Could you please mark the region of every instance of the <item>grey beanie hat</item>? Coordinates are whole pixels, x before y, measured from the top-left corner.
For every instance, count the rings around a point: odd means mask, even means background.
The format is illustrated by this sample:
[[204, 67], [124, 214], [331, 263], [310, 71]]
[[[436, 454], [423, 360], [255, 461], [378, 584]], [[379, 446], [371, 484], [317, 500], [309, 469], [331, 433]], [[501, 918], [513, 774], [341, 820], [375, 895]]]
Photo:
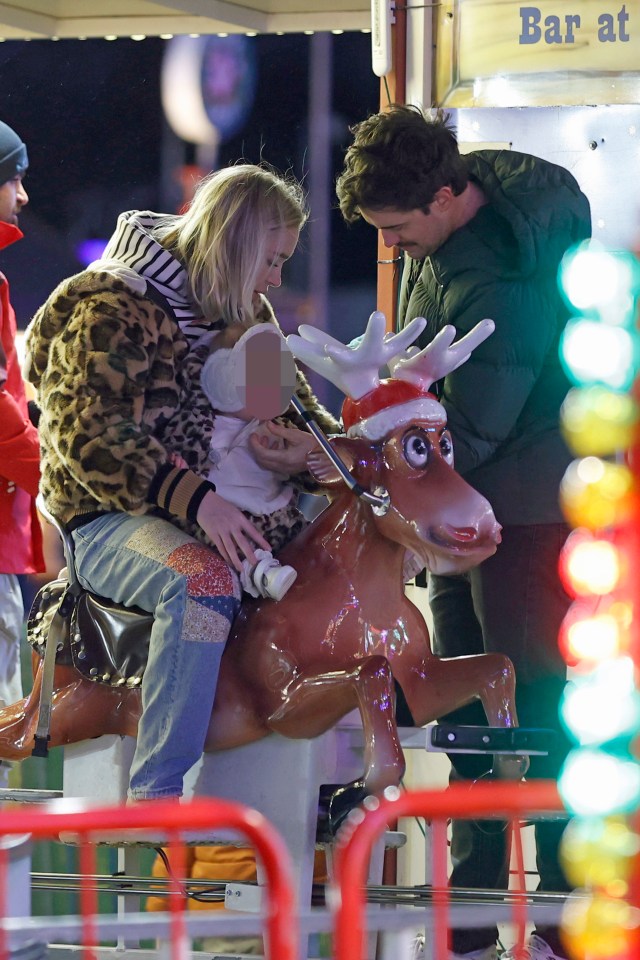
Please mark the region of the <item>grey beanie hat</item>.
[[11, 127], [0, 120], [0, 185], [16, 177], [24, 174], [28, 166], [28, 159], [26, 146]]

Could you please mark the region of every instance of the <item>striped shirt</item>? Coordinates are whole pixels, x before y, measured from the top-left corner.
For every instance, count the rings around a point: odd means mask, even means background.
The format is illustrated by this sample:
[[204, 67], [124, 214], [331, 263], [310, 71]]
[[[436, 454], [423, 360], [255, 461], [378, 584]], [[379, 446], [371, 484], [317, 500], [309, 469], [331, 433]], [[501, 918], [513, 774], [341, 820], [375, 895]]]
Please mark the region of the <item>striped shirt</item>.
[[[167, 300], [185, 337], [191, 342], [202, 336], [202, 328], [193, 324], [203, 320], [200, 308], [192, 302], [188, 276], [184, 265], [152, 236], [152, 231], [165, 216], [149, 211], [134, 211], [123, 212], [118, 218], [117, 226], [103, 254], [103, 260], [118, 261], [151, 283]], [[92, 263], [91, 269], [97, 265]]]

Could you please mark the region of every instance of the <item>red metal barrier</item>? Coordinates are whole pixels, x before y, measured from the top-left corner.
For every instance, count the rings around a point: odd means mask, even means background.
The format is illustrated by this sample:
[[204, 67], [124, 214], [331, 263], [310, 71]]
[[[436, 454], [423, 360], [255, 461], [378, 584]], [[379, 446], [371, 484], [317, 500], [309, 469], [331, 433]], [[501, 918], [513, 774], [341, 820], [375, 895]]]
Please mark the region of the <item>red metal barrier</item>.
[[368, 864], [374, 843], [391, 822], [403, 817], [422, 817], [431, 822], [433, 830], [433, 897], [435, 932], [435, 960], [446, 960], [448, 953], [447, 939], [449, 907], [449, 892], [447, 888], [447, 856], [446, 835], [447, 821], [452, 818], [483, 818], [496, 816], [511, 822], [517, 871], [520, 875], [517, 892], [513, 892], [512, 918], [517, 930], [517, 943], [521, 948], [524, 941], [526, 918], [526, 905], [522, 851], [519, 826], [521, 818], [537, 814], [562, 812], [564, 808], [555, 782], [543, 781], [520, 783], [493, 781], [454, 785], [442, 791], [411, 791], [368, 802], [368, 807], [353, 812], [342, 829], [337, 842], [335, 880], [331, 888], [329, 901], [335, 915], [335, 960], [362, 960], [365, 934], [365, 889]]
[[[184, 834], [194, 831], [232, 830], [241, 833], [255, 849], [264, 867], [267, 879], [265, 908], [266, 956], [272, 960], [297, 960], [299, 947], [298, 921], [295, 909], [290, 856], [284, 842], [263, 815], [240, 804], [214, 799], [198, 799], [185, 804], [168, 801], [141, 802], [125, 807], [83, 809], [82, 801], [55, 801], [43, 807], [23, 807], [0, 811], [0, 836], [30, 835], [35, 839], [56, 839], [61, 835], [72, 835], [80, 845], [80, 865], [83, 878], [95, 874], [95, 841], [116, 843], [124, 834], [129, 841], [154, 831], [166, 838], [171, 848], [175, 877], [185, 877], [179, 863], [184, 863]], [[82, 942], [85, 958], [93, 958], [97, 940], [95, 924], [97, 896], [87, 882], [80, 889], [80, 910], [82, 918]], [[174, 958], [183, 957], [186, 934], [184, 898], [178, 879], [172, 886], [169, 902], [171, 917], [171, 941]], [[0, 960], [8, 958], [6, 932], [0, 928]]]

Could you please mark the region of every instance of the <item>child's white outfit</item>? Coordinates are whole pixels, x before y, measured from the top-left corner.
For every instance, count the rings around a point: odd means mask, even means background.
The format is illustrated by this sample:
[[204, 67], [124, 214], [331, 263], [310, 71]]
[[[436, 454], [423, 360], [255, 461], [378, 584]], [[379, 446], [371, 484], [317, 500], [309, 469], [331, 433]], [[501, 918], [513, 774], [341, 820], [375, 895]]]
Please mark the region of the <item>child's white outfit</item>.
[[[247, 421], [233, 414], [244, 406], [236, 387], [243, 382], [242, 351], [248, 339], [260, 329], [264, 332], [264, 323], [248, 330], [231, 349], [222, 348], [210, 354], [203, 367], [201, 377], [202, 388], [215, 409], [226, 412], [217, 413], [209, 451], [210, 466], [206, 478], [214, 483], [218, 494], [242, 510], [254, 514], [270, 514], [286, 506], [294, 495], [294, 488], [287, 478], [259, 465], [254, 458], [249, 445], [250, 435], [265, 429], [259, 419]], [[269, 551], [255, 550], [258, 563], [251, 565], [245, 559], [240, 577], [242, 588], [253, 597], [261, 596], [279, 600], [295, 581], [297, 574], [294, 568], [280, 565]], [[274, 336], [283, 339], [278, 331], [269, 325]]]
[[[254, 514], [268, 514], [287, 505], [294, 494], [294, 488], [285, 478], [260, 466], [254, 459], [249, 446], [249, 436], [263, 428], [259, 420], [246, 421], [227, 414], [218, 414], [216, 418], [216, 428], [213, 432], [209, 452], [210, 467], [206, 478], [214, 483], [218, 494], [242, 510]], [[281, 566], [269, 551], [256, 550], [257, 563], [253, 566], [245, 559], [240, 576], [241, 585], [246, 592], [255, 597], [260, 596], [280, 600], [296, 579], [296, 571], [291, 566]]]
[[206, 478], [215, 484], [217, 493], [243, 510], [254, 514], [271, 513], [289, 503], [294, 493], [294, 488], [286, 478], [260, 466], [254, 458], [249, 445], [250, 436], [265, 429], [257, 419], [247, 421], [225, 413], [217, 415], [209, 449], [210, 468]]

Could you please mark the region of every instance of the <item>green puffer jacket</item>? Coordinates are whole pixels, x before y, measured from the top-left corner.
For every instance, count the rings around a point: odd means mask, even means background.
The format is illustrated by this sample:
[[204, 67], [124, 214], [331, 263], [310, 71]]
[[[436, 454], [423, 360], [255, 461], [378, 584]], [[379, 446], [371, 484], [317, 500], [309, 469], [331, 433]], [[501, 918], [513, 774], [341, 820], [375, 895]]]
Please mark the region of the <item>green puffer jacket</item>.
[[448, 323], [455, 326], [460, 337], [487, 316], [495, 321], [496, 330], [472, 355], [470, 359], [435, 388], [446, 410], [454, 444], [456, 470], [490, 501], [502, 525], [551, 523], [563, 520], [558, 501], [558, 486], [571, 457], [559, 432], [559, 410], [569, 387], [559, 360], [559, 338], [569, 315], [557, 287], [558, 266], [567, 248], [591, 236], [590, 205], [570, 172], [541, 159], [513, 152], [485, 150], [467, 155], [471, 178], [480, 185], [489, 201], [468, 224], [453, 233], [434, 255], [422, 261], [406, 261], [400, 296], [399, 319], [400, 328], [419, 315], [429, 320], [420, 342], [423, 347]]

